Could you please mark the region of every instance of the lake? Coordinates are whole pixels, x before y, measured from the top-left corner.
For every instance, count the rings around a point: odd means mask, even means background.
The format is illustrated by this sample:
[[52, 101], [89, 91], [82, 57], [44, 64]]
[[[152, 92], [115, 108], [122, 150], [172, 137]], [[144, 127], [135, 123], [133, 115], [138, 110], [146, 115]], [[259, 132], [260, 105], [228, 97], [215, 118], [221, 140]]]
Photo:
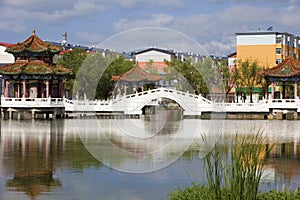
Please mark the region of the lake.
[[[266, 144], [276, 144], [268, 157], [264, 179], [263, 190], [288, 188], [295, 189], [300, 185], [300, 126], [298, 121], [276, 120], [218, 120], [182, 119], [179, 112], [170, 110], [136, 119], [64, 119], [42, 120], [1, 120], [0, 161], [0, 199], [100, 199], [128, 199], [132, 200], [145, 199], [167, 199], [167, 195], [176, 187], [186, 188], [194, 182], [200, 182], [205, 181], [203, 158], [215, 144], [219, 145], [230, 144], [236, 133], [254, 134], [259, 130], [264, 132]], [[206, 142], [202, 142], [205, 137]]]

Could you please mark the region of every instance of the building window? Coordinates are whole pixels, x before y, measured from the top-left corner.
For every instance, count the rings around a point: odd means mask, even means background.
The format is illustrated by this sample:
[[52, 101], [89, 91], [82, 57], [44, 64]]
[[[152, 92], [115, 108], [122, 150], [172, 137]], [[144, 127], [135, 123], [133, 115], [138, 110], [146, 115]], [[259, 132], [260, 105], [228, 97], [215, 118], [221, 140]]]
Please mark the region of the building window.
[[276, 59], [276, 65], [280, 64], [282, 61], [282, 59]]
[[282, 49], [280, 48], [276, 48], [276, 54], [282, 54]]
[[282, 37], [280, 36], [281, 37], [277, 36], [276, 38], [276, 42], [277, 44], [281, 44], [282, 42]]

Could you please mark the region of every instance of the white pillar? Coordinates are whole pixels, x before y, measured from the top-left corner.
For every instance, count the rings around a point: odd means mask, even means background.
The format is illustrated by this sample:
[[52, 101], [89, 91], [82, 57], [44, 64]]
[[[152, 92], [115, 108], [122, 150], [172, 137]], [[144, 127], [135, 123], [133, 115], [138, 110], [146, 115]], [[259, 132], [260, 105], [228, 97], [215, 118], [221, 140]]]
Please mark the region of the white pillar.
[[49, 96], [49, 80], [46, 80], [46, 98], [50, 97]]
[[26, 98], [26, 80], [23, 80], [23, 97]]

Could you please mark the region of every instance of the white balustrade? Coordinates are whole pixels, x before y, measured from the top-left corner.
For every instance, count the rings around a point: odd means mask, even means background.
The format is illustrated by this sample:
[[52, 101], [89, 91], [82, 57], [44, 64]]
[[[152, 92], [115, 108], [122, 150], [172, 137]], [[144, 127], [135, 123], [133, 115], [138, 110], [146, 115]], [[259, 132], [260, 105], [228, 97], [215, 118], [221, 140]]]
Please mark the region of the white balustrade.
[[18, 107], [20, 108], [25, 107], [23, 108], [30, 107], [30, 108], [32, 107], [36, 108], [41, 107], [63, 107], [63, 99], [61, 98], [7, 98], [2, 96], [1, 99], [1, 107]]
[[32, 107], [36, 108], [41, 107], [47, 107], [64, 106], [66, 111], [73, 112], [105, 112], [103, 111], [112, 112], [122, 112], [126, 114], [142, 114], [142, 108], [147, 105], [159, 105], [158, 99], [165, 98], [173, 100], [181, 106], [184, 111], [184, 115], [201, 115], [202, 112], [269, 112], [270, 109], [296, 109], [300, 112], [300, 99], [278, 99], [266, 100], [255, 103], [237, 103], [217, 102], [213, 102], [201, 96], [171, 89], [165, 88], [160, 88], [133, 94], [129, 94], [125, 96], [121, 96], [115, 99], [107, 101], [93, 100], [73, 100], [58, 98], [1, 98], [1, 107]]

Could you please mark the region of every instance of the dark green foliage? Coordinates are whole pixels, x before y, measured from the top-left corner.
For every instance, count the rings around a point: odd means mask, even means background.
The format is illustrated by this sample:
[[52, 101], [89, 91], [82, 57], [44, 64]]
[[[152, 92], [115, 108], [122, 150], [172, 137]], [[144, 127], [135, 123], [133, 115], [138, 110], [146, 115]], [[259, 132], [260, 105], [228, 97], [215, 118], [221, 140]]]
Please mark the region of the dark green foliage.
[[284, 191], [280, 192], [273, 190], [266, 193], [262, 193], [264, 194], [259, 195], [258, 200], [299, 200], [300, 198], [300, 190], [292, 191]]
[[[228, 197], [233, 195], [229, 193], [228, 194], [228, 190], [222, 189], [221, 193], [223, 195], [217, 198], [214, 190], [208, 187], [209, 186], [200, 185], [196, 183], [193, 183], [193, 186], [187, 188], [183, 190], [183, 189], [178, 188], [176, 189], [168, 195], [169, 200], [203, 200], [201, 199], [208, 200], [228, 200]], [[300, 192], [299, 190], [293, 191], [285, 191], [281, 192], [273, 190], [268, 192], [264, 193], [258, 195], [257, 200], [299, 200], [300, 198]]]
[[[244, 61], [239, 61], [238, 65], [239, 71], [239, 78], [237, 82], [237, 84], [238, 86], [243, 88], [245, 90], [241, 91], [249, 95], [250, 95], [250, 102], [253, 103], [252, 95], [254, 87], [261, 86], [263, 79], [262, 81], [262, 77], [258, 76], [257, 73], [259, 71], [262, 69], [258, 64], [256, 61], [252, 62], [250, 60], [246, 60]], [[241, 88], [237, 88], [238, 91], [242, 89]]]
[[123, 74], [130, 70], [134, 66], [134, 62], [127, 60], [122, 56], [120, 56], [112, 62], [103, 73], [100, 78], [97, 88], [96, 97], [98, 99], [104, 99], [106, 100], [111, 96], [117, 82], [116, 82], [112, 80], [112, 76], [118, 76]]
[[181, 91], [189, 91], [192, 93], [201, 94], [205, 96], [210, 93], [209, 88], [209, 82], [205, 80], [205, 76], [207, 75], [209, 71], [207, 69], [211, 70], [212, 64], [209, 60], [194, 63], [192, 60], [188, 59], [184, 61], [181, 61], [177, 59], [175, 59], [170, 63], [168, 63], [171, 67], [167, 69], [167, 71], [168, 75], [164, 78], [169, 79], [174, 79], [178, 80], [178, 82], [175, 88]]
[[[63, 54], [61, 58], [58, 59], [57, 64], [69, 69], [70, 69], [74, 72], [73, 73], [66, 81], [64, 86], [67, 91], [72, 92], [76, 75], [79, 69], [83, 63], [87, 55], [87, 54], [83, 49], [77, 48]], [[72, 95], [71, 93], [70, 96]]]
[[239, 71], [237, 67], [229, 68], [228, 65], [227, 61], [221, 60], [220, 61], [216, 61], [216, 64], [218, 68], [218, 70], [221, 74], [221, 79], [222, 77], [225, 92], [226, 96], [227, 96], [232, 89], [237, 86], [237, 82], [240, 78]]
[[172, 193], [169, 194], [169, 199], [172, 200], [198, 200], [203, 199], [208, 200], [212, 200], [216, 199], [216, 197], [214, 191], [203, 185], [200, 185], [196, 183], [193, 183], [193, 186], [189, 187], [184, 190], [183, 190], [179, 188], [175, 189]]
[[124, 57], [116, 53], [112, 53], [107, 55], [103, 57], [102, 53], [88, 53], [81, 49], [75, 49], [66, 53], [58, 60], [58, 64], [73, 70], [74, 74], [70, 77], [69, 77], [65, 84], [65, 89], [73, 93], [69, 96], [76, 96], [78, 91], [81, 99], [84, 93], [88, 99], [92, 99], [96, 98], [101, 99], [107, 99], [110, 95], [116, 83], [112, 80], [112, 76], [119, 75], [123, 74], [133, 67], [134, 63], [125, 59]]

